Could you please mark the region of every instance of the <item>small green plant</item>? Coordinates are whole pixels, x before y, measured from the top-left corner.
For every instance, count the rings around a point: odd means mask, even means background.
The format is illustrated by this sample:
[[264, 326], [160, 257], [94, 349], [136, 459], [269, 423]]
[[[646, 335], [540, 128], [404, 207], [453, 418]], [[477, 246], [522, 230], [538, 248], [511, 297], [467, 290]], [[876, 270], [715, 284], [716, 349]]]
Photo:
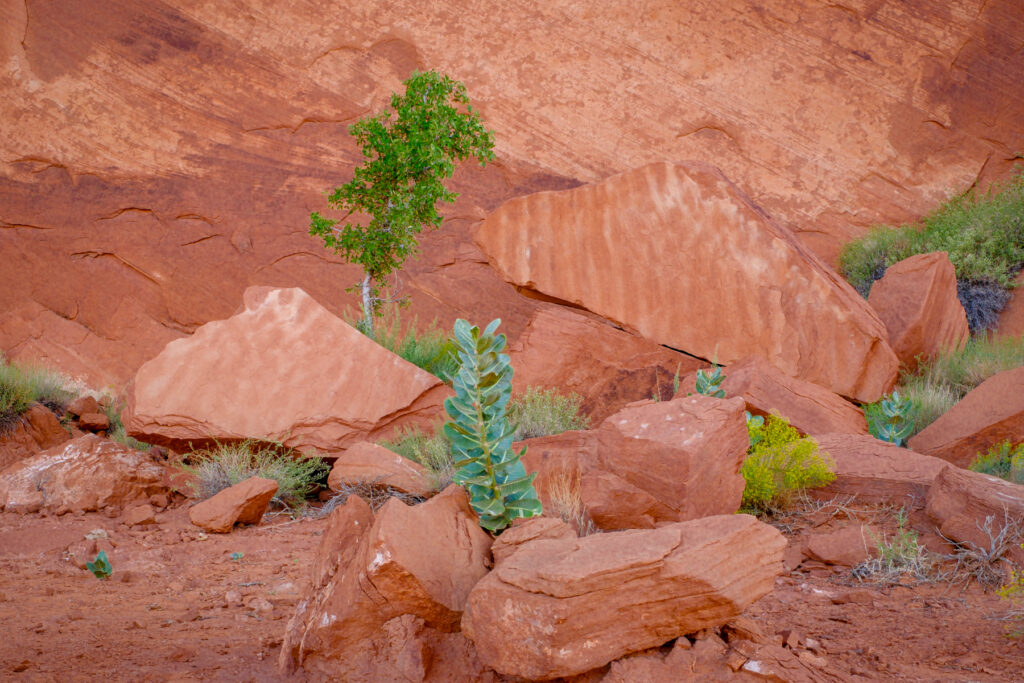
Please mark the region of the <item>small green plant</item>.
[[455, 469], [450, 442], [442, 431], [426, 434], [417, 428], [413, 427], [409, 429], [401, 431], [389, 440], [382, 441], [380, 445], [427, 468], [430, 473], [432, 487], [437, 491], [441, 491], [454, 481], [454, 473]]
[[985, 454], [979, 454], [969, 467], [970, 470], [999, 477], [1017, 484], [1024, 484], [1024, 441], [1015, 446], [1007, 440], [993, 446]]
[[1008, 638], [1018, 638], [1024, 635], [1024, 625], [1018, 626], [1019, 622], [1024, 621], [1024, 570], [1011, 569], [1010, 580], [996, 591], [998, 595], [1011, 603], [1011, 609], [1003, 618], [1011, 623], [1005, 631]]
[[928, 580], [934, 575], [934, 561], [925, 548], [920, 545], [917, 532], [907, 527], [908, 516], [905, 509], [901, 508], [896, 514], [897, 528], [891, 540], [884, 536], [874, 538], [876, 556], [860, 564], [852, 570], [853, 576], [859, 580], [868, 580], [885, 583], [898, 583], [905, 574], [921, 581]]
[[[345, 213], [340, 220], [328, 219], [315, 212], [311, 214], [310, 235], [321, 237], [326, 245], [347, 261], [361, 266], [365, 275], [357, 287], [361, 293], [364, 329], [373, 337], [373, 317], [381, 303], [380, 292], [388, 276], [399, 268], [418, 248], [416, 235], [425, 227], [438, 228], [442, 221], [436, 209], [438, 201], [453, 203], [458, 195], [445, 187], [444, 181], [453, 175], [456, 162], [473, 156], [483, 165], [494, 159], [493, 138], [471, 106], [463, 84], [444, 75], [429, 71], [415, 72], [404, 82], [405, 94], [392, 94], [391, 109], [376, 116], [365, 117], [349, 128], [361, 148], [366, 162], [355, 169], [353, 179], [328, 194], [328, 205]], [[366, 225], [348, 218], [353, 215], [371, 217]]]
[[244, 552], [232, 552], [229, 556], [231, 560], [235, 562], [239, 562], [244, 556]]
[[452, 420], [445, 423], [444, 432], [451, 444], [456, 468], [455, 482], [467, 488], [471, 505], [480, 517], [481, 527], [498, 534], [516, 518], [537, 516], [543, 511], [533, 484], [536, 473], [527, 474], [520, 459], [525, 450], [517, 454], [511, 446], [515, 436], [506, 415], [506, 408], [511, 396], [512, 369], [507, 355], [502, 353], [506, 340], [504, 334], [495, 334], [501, 319], [495, 319], [483, 331], [461, 319], [455, 322], [454, 333], [459, 369], [453, 381], [455, 396], [445, 400], [445, 409]]
[[0, 434], [4, 433], [15, 425], [19, 416], [26, 411], [33, 402], [39, 402], [56, 411], [61, 411], [66, 403], [74, 398], [74, 392], [66, 388], [68, 380], [55, 372], [32, 364], [9, 363], [0, 356]]
[[867, 419], [870, 433], [877, 438], [899, 446], [903, 444], [904, 439], [908, 438], [913, 431], [914, 424], [912, 419], [913, 405], [909, 398], [901, 397], [898, 391], [894, 392], [877, 403], [865, 406], [865, 415]]
[[293, 511], [301, 509], [305, 504], [306, 497], [314, 491], [318, 482], [324, 478], [330, 469], [321, 458], [304, 456], [281, 446], [248, 440], [231, 444], [216, 444], [214, 448], [192, 452], [188, 457], [189, 463], [182, 463], [179, 467], [193, 477], [189, 484], [195, 496], [201, 499], [206, 499], [227, 488], [255, 476], [278, 481], [278, 490], [273, 501]]
[[581, 413], [582, 397], [574, 393], [564, 396], [551, 389], [545, 391], [531, 386], [522, 396], [509, 400], [508, 417], [515, 427], [515, 441], [562, 433], [567, 431], [588, 429], [589, 425], [589, 418]]
[[153, 445], [138, 440], [128, 435], [126, 432], [121, 415], [124, 403], [111, 400], [103, 408], [110, 424], [108, 432], [108, 438], [114, 441], [133, 449], [143, 451], [148, 451]]
[[87, 562], [86, 567], [98, 580], [106, 580], [112, 575], [113, 571], [111, 563], [109, 561], [105, 550], [101, 550], [93, 562]]
[[751, 446], [740, 470], [746, 482], [742, 500], [742, 508], [757, 512], [770, 513], [780, 511], [786, 507], [795, 493], [804, 489], [826, 485], [835, 479], [834, 465], [828, 455], [819, 452], [817, 442], [809, 437], [801, 438], [800, 433], [783, 418], [773, 415], [760, 424], [755, 420], [749, 420], [747, 426]]
[[698, 370], [696, 374], [696, 389], [697, 393], [708, 396], [718, 398], [723, 398], [727, 395], [720, 385], [724, 382], [725, 377], [721, 372], [721, 367], [714, 363], [710, 372], [708, 372], [703, 369]]
[[401, 306], [394, 303], [386, 307], [382, 307], [376, 317], [376, 323], [369, 332], [365, 325], [346, 314], [345, 320], [382, 346], [449, 384], [457, 368], [457, 362], [454, 355], [454, 347], [450, 339], [436, 325], [436, 321], [421, 332], [417, 332], [417, 320], [415, 316], [408, 327], [403, 327], [400, 312]]

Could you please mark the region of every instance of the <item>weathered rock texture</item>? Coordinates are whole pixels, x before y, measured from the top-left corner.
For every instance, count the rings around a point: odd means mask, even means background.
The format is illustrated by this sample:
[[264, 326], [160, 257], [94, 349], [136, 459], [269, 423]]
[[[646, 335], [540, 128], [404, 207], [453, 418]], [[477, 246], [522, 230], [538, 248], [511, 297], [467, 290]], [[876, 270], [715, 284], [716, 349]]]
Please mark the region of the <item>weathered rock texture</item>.
[[722, 625], [772, 589], [775, 577], [781, 573], [785, 540], [778, 531], [746, 515], [726, 515], [664, 526], [655, 530], [637, 530], [594, 535], [574, 540], [535, 540], [507, 558], [472, 589], [462, 622], [463, 632], [473, 641], [483, 662], [500, 673], [538, 681], [583, 673], [632, 652], [658, 646], [684, 634]]
[[941, 458], [962, 467], [968, 467], [977, 456], [996, 444], [1008, 439], [1014, 444], [1024, 441], [1024, 367], [998, 373], [982, 383], [926, 428], [909, 440], [908, 445], [917, 452]]
[[740, 398], [723, 400], [697, 395], [664, 402], [648, 401], [627, 406], [593, 430], [568, 433], [521, 442], [528, 448], [523, 460], [526, 470], [539, 472], [535, 484], [545, 509], [557, 515], [575, 506], [600, 529], [650, 528], [661, 522], [673, 522], [720, 514], [733, 514], [739, 507], [745, 482], [739, 472], [749, 442]]
[[955, 270], [945, 251], [912, 256], [889, 267], [882, 278], [873, 284], [868, 300], [886, 326], [889, 342], [899, 359], [912, 371], [917, 367], [918, 359], [928, 360], [942, 352], [963, 348], [970, 336], [966, 314], [958, 298]]
[[324, 206], [323, 192], [348, 178], [361, 159], [346, 128], [357, 117], [378, 111], [413, 69], [436, 68], [464, 81], [497, 140], [500, 165], [459, 169], [455, 188], [464, 194], [442, 233], [426, 238], [423, 257], [407, 268], [414, 311], [424, 323], [439, 315], [443, 327], [467, 311], [484, 310], [520, 330], [531, 312], [489, 271], [466, 238], [468, 223], [503, 199], [539, 189], [564, 188], [665, 158], [712, 161], [826, 259], [869, 224], [915, 219], [954, 191], [1005, 174], [1020, 154], [1022, 7], [1017, 0], [967, 0], [957, 3], [822, 3], [817, 0], [766, 3], [656, 2], [645, 5], [616, 0], [595, 7], [571, 1], [483, 3], [400, 0], [383, 6], [352, 0], [216, 3], [127, 0], [106, 4], [4, 1], [0, 6], [0, 197], [0, 252], [8, 257], [0, 274], [0, 348], [57, 363], [99, 385], [127, 380], [165, 345], [203, 323], [229, 316], [248, 285], [300, 286], [338, 313], [355, 300], [342, 291], [359, 277], [305, 234], [303, 216]]
[[828, 453], [834, 461], [836, 479], [827, 486], [808, 490], [809, 494], [824, 500], [853, 495], [860, 502], [894, 505], [911, 509], [923, 508], [929, 490], [936, 476], [948, 465], [946, 461], [914, 452], [877, 439], [869, 435], [852, 435], [843, 433], [815, 435], [821, 451]]
[[369, 442], [360, 442], [351, 446], [335, 459], [327, 481], [329, 487], [337, 492], [345, 485], [352, 485], [363, 483], [390, 487], [396, 490], [421, 497], [428, 497], [432, 491], [429, 473], [426, 468], [383, 447]]
[[951, 539], [990, 553], [1005, 526], [1016, 528], [1018, 537], [1011, 533], [1005, 534], [1006, 557], [1018, 564], [1024, 561], [1024, 550], [1020, 546], [1020, 533], [1024, 533], [1024, 487], [995, 477], [947, 465], [936, 478], [927, 497], [926, 511], [941, 533]]
[[427, 427], [441, 413], [441, 403], [449, 391], [439, 379], [386, 350], [325, 309], [302, 290], [255, 287], [246, 291], [241, 312], [226, 320], [206, 324], [189, 337], [170, 343], [158, 356], [144, 365], [136, 376], [125, 419], [127, 433], [146, 442], [182, 448], [192, 445], [254, 438], [275, 441], [308, 452], [336, 453], [352, 443], [385, 434], [399, 425]]
[[194, 525], [215, 533], [229, 533], [235, 524], [259, 524], [269, 503], [278, 491], [278, 484], [275, 480], [258, 477], [251, 477], [221, 491], [209, 498], [196, 504], [189, 509], [189, 519]]
[[463, 489], [454, 485], [424, 504], [410, 507], [393, 498], [373, 518], [366, 504], [354, 498], [333, 513], [314, 567], [313, 583], [288, 625], [280, 658], [281, 667], [288, 672], [302, 667], [312, 674], [350, 681], [423, 680], [430, 669], [444, 667], [445, 653], [455, 652], [465, 680], [474, 680], [480, 664], [457, 630], [470, 589], [486, 574], [491, 539], [479, 526]]
[[[723, 369], [724, 380], [721, 386], [727, 397], [739, 396], [746, 402], [747, 408], [752, 414], [763, 415], [778, 413], [804, 434], [814, 434], [840, 432], [855, 434], [868, 434], [867, 424], [862, 410], [834, 393], [815, 384], [786, 375], [759, 356], [751, 356]], [[696, 372], [680, 380], [679, 396], [695, 392]]]
[[55, 415], [47, 408], [40, 404], [33, 404], [6, 430], [0, 430], [0, 472], [12, 464], [69, 440], [71, 436], [64, 429]]
[[91, 434], [82, 436], [14, 464], [0, 473], [0, 510], [23, 513], [34, 512], [42, 509], [58, 513], [106, 509], [119, 510], [131, 503], [147, 501], [149, 496], [163, 491], [164, 469], [153, 461], [149, 455]]
[[1024, 332], [1024, 270], [1015, 279], [1016, 288], [1012, 290], [1011, 299], [1000, 313], [996, 329], [993, 336], [1000, 338], [1020, 339]]
[[559, 192], [546, 192], [508, 201], [487, 218], [475, 237], [508, 281], [575, 304], [634, 329], [650, 340], [727, 364], [757, 353], [784, 372], [861, 401], [876, 401], [895, 381], [898, 361], [888, 345], [884, 325], [852, 287], [737, 188], [716, 167], [699, 163], [676, 164], [661, 162], [619, 174], [597, 184]]
[[531, 387], [556, 390], [562, 394], [575, 393], [583, 398], [581, 409], [595, 425], [628, 403], [657, 396], [664, 400], [672, 397], [674, 380], [677, 373], [681, 376], [706, 365], [697, 359], [671, 350], [564, 307], [544, 306], [534, 314], [522, 335], [508, 349], [514, 371], [513, 390], [519, 394]]

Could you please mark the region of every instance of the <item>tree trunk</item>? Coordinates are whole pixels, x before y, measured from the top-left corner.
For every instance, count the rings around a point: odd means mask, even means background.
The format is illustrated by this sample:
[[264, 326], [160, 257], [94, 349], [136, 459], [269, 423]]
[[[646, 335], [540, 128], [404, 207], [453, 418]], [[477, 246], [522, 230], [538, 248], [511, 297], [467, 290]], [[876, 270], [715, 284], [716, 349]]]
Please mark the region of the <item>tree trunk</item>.
[[373, 329], [374, 299], [372, 292], [370, 275], [367, 272], [364, 276], [361, 286], [362, 304], [364, 316], [363, 320], [364, 332], [371, 338], [373, 338]]

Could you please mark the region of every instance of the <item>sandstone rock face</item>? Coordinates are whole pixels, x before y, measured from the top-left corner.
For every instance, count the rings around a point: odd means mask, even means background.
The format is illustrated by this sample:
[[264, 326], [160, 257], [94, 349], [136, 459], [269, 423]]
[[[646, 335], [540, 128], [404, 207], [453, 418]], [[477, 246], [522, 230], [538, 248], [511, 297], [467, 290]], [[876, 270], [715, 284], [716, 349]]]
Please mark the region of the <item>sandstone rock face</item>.
[[125, 419], [127, 433], [142, 440], [181, 449], [188, 445], [250, 438], [272, 440], [308, 452], [335, 453], [356, 442], [380, 436], [400, 425], [427, 426], [441, 411], [441, 403], [449, 391], [439, 379], [384, 349], [326, 310], [300, 289], [253, 288], [247, 289], [242, 310], [229, 319], [206, 324], [189, 337], [170, 343], [159, 356], [145, 364], [137, 374]]
[[897, 356], [911, 371], [916, 368], [918, 356], [927, 361], [942, 352], [962, 348], [970, 336], [966, 314], [958, 299], [955, 270], [945, 251], [912, 256], [888, 268], [883, 277], [872, 286], [868, 301], [886, 326], [889, 342]]
[[508, 557], [472, 589], [462, 622], [463, 632], [473, 641], [483, 662], [500, 673], [537, 681], [583, 673], [632, 652], [659, 646], [683, 634], [722, 625], [772, 589], [774, 578], [780, 574], [785, 540], [778, 531], [746, 515], [723, 515], [646, 530], [594, 535], [574, 540], [535, 540]]
[[595, 426], [628, 403], [657, 396], [666, 399], [672, 397], [675, 373], [682, 376], [705, 365], [696, 359], [673, 351], [564, 307], [544, 306], [534, 314], [523, 333], [508, 351], [515, 374], [513, 380], [513, 390], [519, 394], [531, 387], [556, 390], [564, 394], [575, 393], [583, 397], [582, 410]]
[[495, 565], [499, 564], [529, 542], [541, 539], [549, 540], [554, 539], [568, 540], [577, 538], [577, 533], [566, 523], [559, 519], [544, 516], [517, 520], [496, 539], [492, 545], [491, 550]]
[[926, 497], [934, 479], [948, 465], [944, 460], [920, 454], [877, 439], [868, 435], [823, 434], [814, 436], [821, 451], [829, 453], [835, 464], [836, 479], [827, 486], [809, 490], [808, 494], [823, 500], [854, 495], [859, 502], [887, 504], [916, 509], [924, 506]]
[[161, 492], [164, 470], [146, 454], [91, 434], [72, 440], [14, 464], [0, 473], [0, 509], [10, 512], [29, 513], [42, 509], [60, 514], [67, 512], [100, 510], [105, 508], [118, 510], [133, 502], [145, 503], [150, 495]]
[[742, 400], [736, 398], [723, 400], [697, 395], [664, 402], [649, 401], [632, 404], [610, 417], [596, 430], [568, 433], [521, 442], [528, 447], [523, 460], [526, 470], [539, 472], [535, 484], [545, 508], [554, 514], [566, 507], [567, 499], [576, 499], [584, 515], [602, 529], [650, 528], [661, 522], [673, 522], [720, 514], [731, 514], [738, 509], [745, 483], [739, 472], [748, 444]]
[[875, 546], [875, 539], [881, 537], [877, 532], [873, 532], [865, 525], [855, 524], [832, 532], [812, 534], [807, 540], [806, 553], [810, 558], [829, 564], [852, 567], [869, 558]]
[[189, 508], [189, 519], [193, 524], [213, 533], [229, 533], [235, 524], [259, 524], [270, 502], [278, 490], [278, 484], [275, 480], [258, 477], [251, 477], [221, 491], [209, 498]]
[[463, 489], [454, 485], [427, 502], [412, 508], [393, 498], [383, 506], [368, 529], [369, 509], [352, 499], [333, 513], [315, 567], [314, 583], [287, 627], [280, 663], [286, 672], [302, 666], [311, 674], [355, 681], [423, 679], [425, 671], [442, 660], [445, 649], [460, 651], [464, 667], [473, 668], [474, 654], [467, 648], [459, 648], [458, 627], [469, 591], [486, 574], [490, 538], [479, 526]]
[[328, 478], [328, 488], [338, 491], [342, 485], [360, 482], [374, 483], [416, 496], [426, 498], [431, 494], [432, 488], [429, 472], [426, 468], [383, 447], [369, 442], [359, 442], [350, 447], [335, 459]]
[[[229, 314], [248, 285], [300, 286], [338, 314], [355, 300], [341, 290], [358, 280], [357, 268], [341, 264], [295, 226], [362, 160], [346, 130], [353, 118], [378, 111], [413, 69], [435, 68], [464, 81], [496, 137], [500, 162], [482, 171], [468, 164], [455, 177], [462, 198], [442, 232], [425, 238], [423, 257], [409, 266], [414, 313], [447, 326], [455, 316], [482, 309], [520, 330], [532, 312], [480, 262], [480, 254], [466, 239], [469, 222], [510, 196], [593, 181], [660, 159], [696, 159], [716, 164], [826, 259], [871, 224], [915, 219], [956, 190], [1008, 173], [1017, 154], [1024, 97], [1015, 85], [1024, 65], [1019, 48], [1020, 2], [969, 0], [962, 3], [826, 5], [810, 0], [771, 4], [655, 3], [638, 12], [635, 3], [617, 0], [595, 10], [576, 3], [515, 0], [496, 7], [464, 2], [396, 2], [385, 6], [339, 0], [324, 10], [347, 19], [337, 31], [323, 29], [321, 12], [305, 4], [148, 2], [125, 0], [114, 6], [6, 3], [0, 10], [3, 101], [0, 106], [1, 253], [12, 255], [0, 275], [0, 348], [60, 365], [99, 386], [126, 381], [168, 342]], [[552, 30], [561, 40], [522, 40]]]
[[[747, 410], [756, 415], [768, 415], [776, 412], [787, 419], [791, 425], [805, 434], [837, 433], [868, 434], [868, 428], [863, 412], [857, 407], [836, 394], [815, 384], [786, 375], [759, 356], [751, 356], [723, 369], [724, 380], [722, 387], [728, 397], [739, 396], [746, 402]], [[681, 379], [679, 395], [695, 392], [696, 372]]]
[[1024, 270], [1015, 279], [1016, 288], [1012, 291], [1010, 300], [1000, 313], [996, 329], [993, 336], [997, 338], [1008, 339], [1019, 339], [1024, 333]]
[[[1014, 484], [993, 476], [978, 473], [948, 465], [936, 478], [927, 497], [926, 511], [941, 533], [953, 540], [968, 544], [985, 551], [991, 551], [994, 539], [1007, 523], [1020, 523], [1024, 516], [1024, 486]], [[1024, 551], [1017, 542], [1009, 542], [1006, 557], [1019, 564], [1024, 560]]]
[[40, 404], [33, 404], [29, 408], [6, 433], [0, 434], [0, 471], [21, 460], [69, 440], [71, 436], [64, 430], [56, 416], [47, 408]]
[[801, 244], [790, 231], [772, 220], [715, 167], [698, 163], [674, 164], [662, 162], [629, 171], [595, 184], [561, 192], [548, 192], [510, 200], [489, 216], [475, 235], [478, 242], [507, 281], [580, 306], [633, 329], [653, 341], [727, 364], [757, 353], [788, 374], [827, 387], [834, 392], [866, 402], [877, 400], [894, 383], [898, 362], [887, 342], [884, 325], [861, 297], [839, 275]]
[[1008, 440], [1015, 444], [1024, 440], [1024, 367], [998, 373], [982, 383], [938, 419], [908, 441], [908, 445], [915, 451], [943, 459], [966, 469], [979, 453], [983, 453], [995, 444]]

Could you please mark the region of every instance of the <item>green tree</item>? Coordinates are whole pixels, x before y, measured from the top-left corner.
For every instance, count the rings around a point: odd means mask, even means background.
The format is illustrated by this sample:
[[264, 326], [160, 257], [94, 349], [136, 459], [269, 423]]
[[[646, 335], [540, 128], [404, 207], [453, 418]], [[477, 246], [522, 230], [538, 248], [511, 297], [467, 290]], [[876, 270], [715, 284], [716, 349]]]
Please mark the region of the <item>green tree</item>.
[[360, 145], [366, 162], [355, 169], [353, 179], [327, 195], [329, 207], [346, 212], [340, 220], [327, 219], [316, 212], [311, 214], [310, 235], [321, 236], [325, 244], [349, 262], [361, 265], [365, 276], [350, 291], [357, 289], [361, 292], [364, 331], [373, 335], [373, 318], [381, 303], [381, 290], [388, 276], [418, 250], [416, 235], [425, 227], [436, 228], [442, 223], [436, 207], [438, 201], [453, 203], [458, 195], [445, 187], [444, 181], [452, 176], [456, 162], [474, 156], [484, 165], [494, 159], [492, 133], [483, 126], [479, 116], [470, 105], [464, 84], [432, 71], [414, 73], [405, 83], [405, 94], [392, 94], [390, 109], [378, 115], [364, 118], [348, 129]]

